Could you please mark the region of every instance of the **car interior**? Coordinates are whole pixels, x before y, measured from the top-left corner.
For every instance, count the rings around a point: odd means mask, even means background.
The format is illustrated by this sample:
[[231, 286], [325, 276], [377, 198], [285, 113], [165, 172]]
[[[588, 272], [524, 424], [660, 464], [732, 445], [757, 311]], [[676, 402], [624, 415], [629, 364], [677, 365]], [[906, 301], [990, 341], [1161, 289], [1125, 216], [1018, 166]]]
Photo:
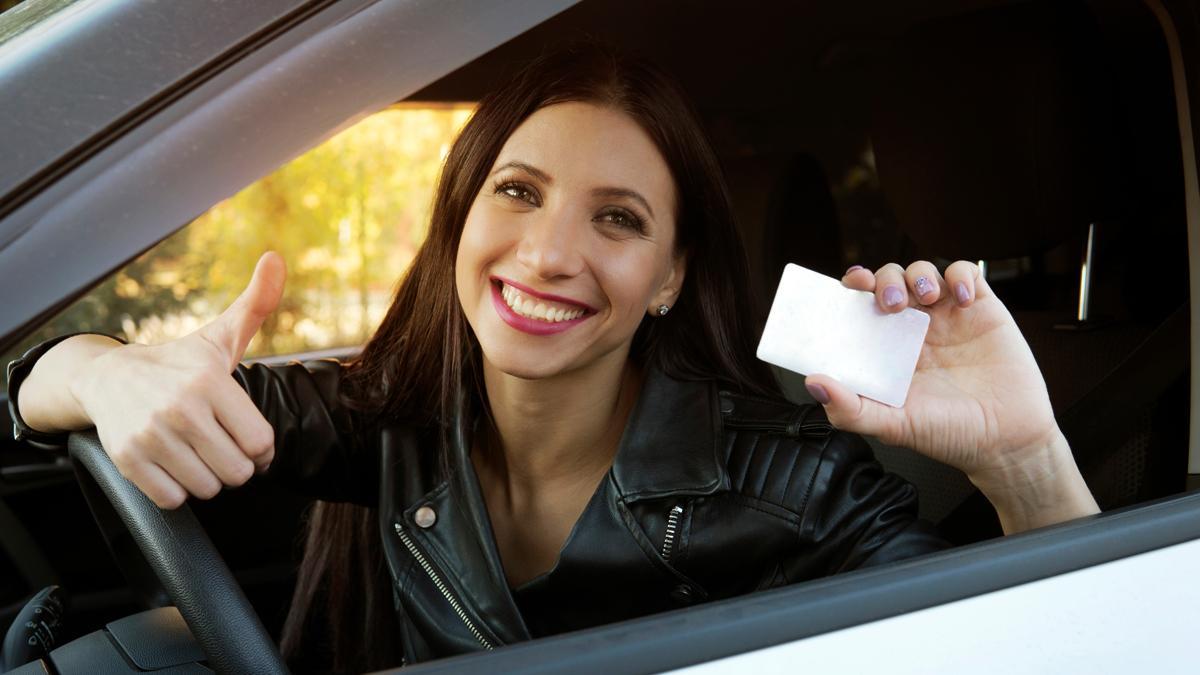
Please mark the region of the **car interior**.
[[[1056, 415], [1090, 487], [1105, 512], [1176, 494], [1186, 489], [1190, 399], [1188, 252], [1183, 155], [1170, 53], [1162, 26], [1148, 4], [1134, 0], [921, 0], [913, 2], [762, 3], [584, 0], [414, 92], [403, 104], [475, 102], [506, 74], [551, 47], [572, 40], [596, 40], [646, 55], [675, 75], [693, 98], [724, 167], [764, 318], [784, 263], [792, 262], [837, 278], [853, 263], [873, 269], [889, 262], [976, 260], [1020, 327], [1042, 369]], [[127, 615], [164, 604], [151, 585], [115, 561], [63, 451], [40, 448], [0, 438], [0, 631], [6, 630], [35, 593], [56, 584], [69, 593], [69, 612], [57, 640], [62, 644]], [[190, 505], [272, 637], [278, 639], [291, 598], [309, 503], [264, 479]], [[903, 449], [872, 442], [880, 463], [918, 485], [922, 514], [957, 545], [999, 537], [999, 524], [989, 505], [961, 473]], [[778, 371], [786, 393], [797, 402], [808, 402], [801, 375]]]

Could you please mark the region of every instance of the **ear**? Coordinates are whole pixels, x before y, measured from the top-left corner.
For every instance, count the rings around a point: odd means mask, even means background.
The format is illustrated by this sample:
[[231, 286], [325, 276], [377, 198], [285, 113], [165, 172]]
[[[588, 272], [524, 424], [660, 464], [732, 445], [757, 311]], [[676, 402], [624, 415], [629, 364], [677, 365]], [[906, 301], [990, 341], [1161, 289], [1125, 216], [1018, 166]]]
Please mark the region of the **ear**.
[[647, 311], [652, 316], [658, 316], [658, 307], [662, 304], [673, 308], [679, 296], [686, 273], [687, 261], [686, 254], [681, 253], [674, 256], [671, 267], [666, 278], [658, 291], [653, 297]]

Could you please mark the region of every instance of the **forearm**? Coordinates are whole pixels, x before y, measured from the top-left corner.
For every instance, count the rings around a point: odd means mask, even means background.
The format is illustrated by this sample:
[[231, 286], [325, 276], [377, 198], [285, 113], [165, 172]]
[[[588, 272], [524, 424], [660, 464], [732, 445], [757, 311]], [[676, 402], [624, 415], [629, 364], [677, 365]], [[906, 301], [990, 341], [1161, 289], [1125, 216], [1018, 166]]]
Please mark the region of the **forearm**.
[[19, 412], [27, 425], [36, 430], [49, 433], [87, 428], [92, 426], [92, 422], [80, 405], [71, 389], [71, 384], [95, 359], [120, 346], [120, 342], [102, 335], [86, 334], [72, 337], [56, 345], [38, 359], [29, 375], [21, 385], [17, 402]]
[[991, 502], [998, 515], [1005, 535], [1058, 523], [1099, 512], [1096, 502], [1078, 469], [1066, 440], [1057, 430], [1053, 437], [1044, 444], [1014, 454], [1025, 458], [1002, 470], [986, 475], [969, 476], [971, 480]]

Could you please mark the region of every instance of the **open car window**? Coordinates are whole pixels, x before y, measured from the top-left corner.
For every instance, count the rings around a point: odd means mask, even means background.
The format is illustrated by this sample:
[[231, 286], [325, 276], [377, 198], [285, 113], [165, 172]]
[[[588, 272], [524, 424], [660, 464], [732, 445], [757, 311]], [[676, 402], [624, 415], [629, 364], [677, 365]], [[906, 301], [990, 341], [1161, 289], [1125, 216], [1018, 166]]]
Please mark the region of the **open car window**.
[[425, 237], [436, 180], [449, 145], [474, 108], [470, 103], [396, 105], [369, 116], [215, 206], [107, 278], [0, 357], [5, 364], [41, 340], [75, 332], [99, 332], [142, 344], [156, 344], [181, 337], [216, 318], [247, 284], [259, 254], [274, 249], [293, 262], [281, 304], [245, 356], [255, 358], [324, 351], [343, 352], [362, 345], [382, 319], [394, 289]]
[[[265, 355], [358, 344], [377, 318], [420, 236], [430, 196], [414, 191], [402, 210], [375, 213], [357, 175], [362, 163], [339, 164], [346, 191], [334, 200], [307, 181], [269, 194], [271, 182], [309, 169], [303, 163], [389, 116], [432, 110], [442, 134], [461, 124], [468, 108], [447, 107], [482, 96], [491, 82], [562, 37], [588, 33], [655, 54], [693, 93], [727, 174], [762, 298], [769, 299], [781, 255], [836, 277], [849, 265], [937, 256], [943, 233], [919, 226], [952, 212], [928, 204], [961, 196], [968, 210], [955, 212], [959, 229], [1003, 234], [1033, 225], [996, 226], [990, 215], [1030, 198], [1018, 179], [1035, 167], [998, 162], [967, 191], [934, 189], [917, 179], [963, 180], [947, 167], [980, 167], [1014, 126], [1011, 114], [949, 123], [921, 101], [955, 102], [956, 90], [1009, 103], [1023, 85], [997, 80], [990, 89], [961, 79], [913, 100], [881, 77], [933, 57], [910, 44], [903, 60], [890, 57], [904, 36], [959, 22], [987, 33], [989, 15], [1008, 22], [1004, 2], [932, 2], [913, 9], [880, 2], [856, 8], [763, 6], [730, 16], [715, 4], [689, 8], [671, 5], [541, 2], [514, 8], [353, 1], [301, 4], [308, 13], [252, 48], [215, 65], [106, 136], [88, 136], [65, 152], [61, 171], [11, 192], [0, 214], [0, 285], [8, 299], [0, 318], [0, 347], [11, 353], [34, 340], [75, 327], [118, 332], [136, 339], [160, 340], [223, 308], [263, 248], [293, 246], [246, 222], [303, 228], [289, 287], [298, 306], [280, 317]], [[868, 623], [1065, 574], [1192, 541], [1199, 504], [1185, 490], [1193, 387], [1187, 367], [1196, 341], [1190, 334], [1189, 223], [1187, 192], [1195, 181], [1194, 155], [1180, 139], [1180, 64], [1163, 25], [1178, 9], [1116, 2], [1069, 4], [1066, 35], [1087, 41], [1089, 58], [1064, 71], [1103, 81], [1102, 92], [1071, 90], [1068, 113], [1082, 101], [1106, 100], [1100, 140], [1088, 154], [1062, 158], [1050, 183], [1094, 178], [1104, 210], [1059, 239], [1022, 247], [1021, 237], [954, 241], [986, 263], [990, 280], [1015, 315], [1047, 377], [1051, 397], [1102, 507], [1126, 511], [1008, 540], [989, 541], [923, 560], [853, 574], [421, 668], [651, 670], [681, 667]], [[964, 546], [996, 535], [994, 519], [963, 476], [899, 448], [876, 447], [882, 463], [921, 486], [923, 515]], [[73, 302], [111, 310], [130, 298], [174, 309], [84, 326], [58, 313]], [[444, 142], [431, 138], [421, 151], [427, 175]], [[780, 373], [794, 399], [805, 397], [797, 377]], [[1166, 276], [1165, 291], [1145, 297], [1146, 282]], [[169, 272], [161, 260], [205, 254]], [[194, 319], [163, 319], [184, 304], [196, 311]], [[930, 86], [901, 72], [890, 83]], [[265, 209], [250, 217], [239, 208], [250, 201]], [[1069, 128], [1078, 117], [1067, 117], [1043, 128]], [[909, 136], [913, 119], [929, 122]], [[1086, 280], [1088, 313], [1080, 314]]]

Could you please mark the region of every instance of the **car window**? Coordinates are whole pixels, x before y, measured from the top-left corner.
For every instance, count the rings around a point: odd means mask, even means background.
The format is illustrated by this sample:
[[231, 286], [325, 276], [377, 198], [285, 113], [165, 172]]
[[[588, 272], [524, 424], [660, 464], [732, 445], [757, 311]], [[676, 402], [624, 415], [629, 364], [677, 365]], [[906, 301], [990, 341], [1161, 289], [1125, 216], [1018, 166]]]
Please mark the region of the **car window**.
[[150, 345], [180, 337], [216, 317], [244, 288], [262, 250], [279, 251], [289, 263], [289, 278], [280, 307], [266, 322], [247, 356], [266, 356], [361, 345], [382, 318], [395, 285], [424, 239], [436, 178], [451, 141], [472, 112], [471, 104], [445, 103], [431, 106], [417, 103], [394, 106], [366, 118], [222, 202], [111, 275], [0, 358], [5, 363], [43, 339], [69, 332], [95, 331]]
[[0, 0], [0, 45], [19, 35], [35, 28], [44, 28], [52, 23], [61, 11], [74, 5], [87, 4], [76, 0]]

